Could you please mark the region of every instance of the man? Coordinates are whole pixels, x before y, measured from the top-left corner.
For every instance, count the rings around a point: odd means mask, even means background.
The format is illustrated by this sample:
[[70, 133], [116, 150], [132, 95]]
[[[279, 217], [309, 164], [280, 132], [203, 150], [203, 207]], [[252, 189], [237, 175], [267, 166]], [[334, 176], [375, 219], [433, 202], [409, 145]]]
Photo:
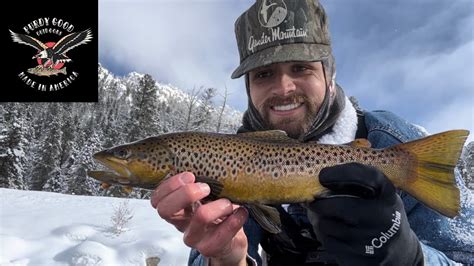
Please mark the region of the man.
[[[203, 203], [199, 201], [209, 195], [210, 189], [206, 184], [196, 183], [192, 173], [182, 173], [170, 178], [158, 187], [152, 198], [152, 204], [158, 211], [159, 215], [184, 233], [184, 243], [193, 248], [189, 263], [195, 265], [239, 265], [267, 263], [271, 265], [395, 265], [452, 264], [456, 261], [474, 264], [473, 253], [474, 247], [472, 213], [472, 202], [462, 203], [461, 215], [452, 220], [429, 210], [407, 194], [397, 191], [383, 173], [372, 167], [352, 163], [323, 169], [318, 176], [320, 183], [332, 191], [334, 195], [306, 204], [291, 204], [285, 207], [277, 206], [282, 220], [282, 233], [272, 234], [265, 232], [248, 214], [247, 210], [224, 199]], [[279, 1], [258, 0], [236, 22], [236, 33], [241, 60], [240, 65], [232, 75], [233, 79], [245, 75], [249, 103], [240, 132], [274, 129], [284, 130], [290, 137], [303, 141], [337, 144], [347, 143], [357, 138], [367, 138], [375, 148], [383, 148], [424, 136], [418, 128], [387, 112], [365, 112], [355, 109], [335, 80], [335, 65], [331, 50], [327, 17], [321, 5], [315, 0]], [[262, 260], [257, 252], [259, 243], [267, 256]], [[458, 227], [467, 230], [467, 235], [454, 235]], [[467, 192], [461, 180], [459, 184], [464, 196]]]

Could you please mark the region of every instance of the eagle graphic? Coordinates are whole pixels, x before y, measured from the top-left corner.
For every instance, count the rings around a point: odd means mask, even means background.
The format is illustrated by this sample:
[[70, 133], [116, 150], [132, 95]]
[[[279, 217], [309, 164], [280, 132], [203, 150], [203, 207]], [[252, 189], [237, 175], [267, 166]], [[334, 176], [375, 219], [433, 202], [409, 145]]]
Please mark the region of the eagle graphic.
[[68, 62], [73, 61], [65, 53], [80, 45], [88, 43], [92, 38], [92, 34], [90, 29], [88, 29], [80, 32], [75, 32], [67, 35], [62, 38], [51, 47], [38, 40], [35, 38], [28, 35], [16, 33], [10, 30], [11, 36], [14, 42], [30, 46], [36, 49], [39, 52], [31, 58], [33, 59], [41, 58], [41, 66], [45, 68], [53, 68], [56, 64]]

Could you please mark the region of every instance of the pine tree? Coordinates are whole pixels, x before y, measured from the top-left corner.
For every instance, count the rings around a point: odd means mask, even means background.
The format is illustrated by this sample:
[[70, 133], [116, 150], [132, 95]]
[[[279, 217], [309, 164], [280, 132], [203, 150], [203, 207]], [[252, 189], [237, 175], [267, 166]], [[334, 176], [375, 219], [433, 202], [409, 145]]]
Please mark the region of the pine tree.
[[212, 113], [214, 109], [213, 106], [213, 98], [215, 97], [217, 90], [214, 88], [207, 88], [202, 91], [200, 98], [200, 104], [198, 109], [195, 115], [195, 120], [193, 128], [198, 131], [211, 131], [211, 125]]
[[71, 156], [74, 162], [68, 170], [67, 174], [70, 178], [68, 180], [68, 193], [80, 195], [99, 195], [99, 184], [91, 178], [87, 176], [87, 170], [95, 169], [95, 164], [93, 161], [92, 154], [100, 150], [100, 139], [96, 131], [93, 126], [94, 122], [92, 118], [85, 124], [83, 128], [77, 132], [76, 145], [73, 145]]
[[132, 95], [132, 104], [130, 114], [130, 120], [128, 124], [129, 133], [128, 137], [128, 141], [132, 141], [154, 135], [154, 133], [160, 131], [158, 127], [159, 126], [157, 114], [158, 113], [157, 94], [157, 90], [156, 83], [150, 75], [146, 74], [140, 79], [138, 88]]
[[58, 103], [51, 103], [48, 107], [48, 111], [47, 115], [44, 119], [43, 128], [39, 143], [33, 157], [33, 164], [30, 176], [30, 186], [32, 190], [60, 191], [61, 176], [60, 173], [61, 147], [61, 140], [60, 107]]
[[129, 111], [124, 93], [120, 92], [118, 82], [114, 81], [101, 88], [103, 92], [103, 98], [101, 98], [101, 105], [102, 111], [95, 117], [99, 122], [98, 128], [102, 131], [103, 137], [102, 143], [105, 147], [109, 147], [121, 142], [125, 141], [123, 137], [123, 130], [127, 121], [129, 120]]
[[26, 159], [25, 154], [25, 150], [28, 145], [28, 142], [25, 137], [25, 126], [26, 128], [25, 117], [20, 116], [22, 107], [19, 103], [0, 104], [0, 187], [19, 189], [27, 189], [27, 186], [24, 180]]

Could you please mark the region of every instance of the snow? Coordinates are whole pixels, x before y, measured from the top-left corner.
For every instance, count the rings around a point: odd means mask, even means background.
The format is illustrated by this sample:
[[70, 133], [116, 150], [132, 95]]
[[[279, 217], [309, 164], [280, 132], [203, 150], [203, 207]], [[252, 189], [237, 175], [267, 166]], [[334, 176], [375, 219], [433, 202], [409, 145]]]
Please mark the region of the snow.
[[13, 151], [14, 155], [17, 157], [24, 157], [25, 155], [23, 151], [24, 150], [14, 148]]
[[[0, 265], [145, 265], [146, 258], [153, 257], [160, 257], [159, 265], [186, 265], [189, 252], [189, 248], [184, 245], [182, 239], [182, 234], [169, 224], [160, 218], [151, 206], [149, 200], [127, 199], [104, 197], [67, 195], [47, 192], [27, 191], [0, 188]], [[117, 206], [127, 200], [133, 216], [127, 227], [129, 229], [119, 235], [113, 234], [111, 218]]]
[[[449, 231], [458, 237], [458, 239], [464, 243], [468, 243], [474, 239], [474, 217], [464, 217], [460, 216], [462, 217], [457, 217], [453, 219], [449, 219]], [[474, 198], [471, 192], [465, 190], [461, 190], [461, 208], [470, 208], [470, 206], [474, 206]], [[462, 222], [461, 218], [465, 220]], [[467, 223], [464, 221], [468, 221]], [[467, 214], [462, 214], [465, 215]]]

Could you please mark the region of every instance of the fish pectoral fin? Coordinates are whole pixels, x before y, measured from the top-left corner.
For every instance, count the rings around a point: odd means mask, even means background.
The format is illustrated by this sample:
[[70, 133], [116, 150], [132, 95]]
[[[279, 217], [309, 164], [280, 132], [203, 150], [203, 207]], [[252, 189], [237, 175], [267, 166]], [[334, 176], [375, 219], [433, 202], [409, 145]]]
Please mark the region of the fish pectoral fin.
[[353, 141], [346, 144], [347, 145], [354, 147], [369, 148], [371, 148], [371, 144], [367, 139], [359, 138]]
[[281, 222], [280, 215], [277, 209], [273, 207], [261, 204], [245, 204], [245, 206], [248, 210], [250, 214], [255, 220], [262, 228], [270, 233], [274, 234], [278, 234], [282, 231], [281, 226]]
[[219, 181], [215, 179], [207, 177], [197, 176], [196, 175], [195, 181], [197, 182], [204, 183], [208, 184], [211, 190], [210, 194], [207, 198], [207, 199], [212, 200], [218, 199], [223, 189], [223, 184]]
[[238, 136], [262, 141], [277, 142], [298, 142], [298, 141], [289, 137], [288, 136], [285, 131], [279, 130], [267, 130], [265, 131], [258, 131], [252, 132], [238, 133]]

